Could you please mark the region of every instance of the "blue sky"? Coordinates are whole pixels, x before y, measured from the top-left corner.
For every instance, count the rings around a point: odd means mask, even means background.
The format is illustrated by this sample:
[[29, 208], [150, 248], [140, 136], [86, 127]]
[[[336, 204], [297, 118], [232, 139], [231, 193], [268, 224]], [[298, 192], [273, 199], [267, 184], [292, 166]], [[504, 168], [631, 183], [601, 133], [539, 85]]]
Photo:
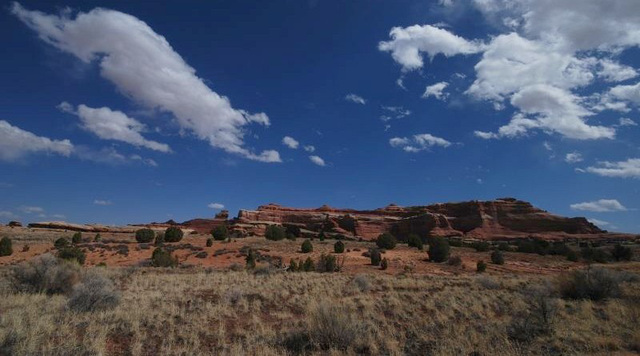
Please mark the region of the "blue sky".
[[5, 4], [0, 11], [0, 44], [4, 48], [0, 67], [0, 220], [42, 221], [47, 220], [117, 224], [212, 216], [223, 206], [232, 213], [270, 202], [299, 207], [331, 206], [370, 209], [393, 203], [411, 205], [513, 196], [560, 215], [587, 217], [607, 230], [640, 232], [640, 125], [640, 4], [636, 1], [533, 1], [529, 0], [423, 1], [290, 1], [269, 2], [233, 1], [198, 2], [32, 1]]

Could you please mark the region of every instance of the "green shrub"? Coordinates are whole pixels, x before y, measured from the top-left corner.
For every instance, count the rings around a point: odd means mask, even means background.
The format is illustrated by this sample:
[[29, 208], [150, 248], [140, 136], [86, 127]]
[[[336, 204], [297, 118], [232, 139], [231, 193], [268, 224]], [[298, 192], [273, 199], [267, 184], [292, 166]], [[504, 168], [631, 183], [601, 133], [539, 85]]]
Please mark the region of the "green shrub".
[[605, 251], [601, 249], [590, 247], [592, 246], [587, 246], [582, 249], [581, 254], [584, 260], [588, 262], [605, 263], [609, 262], [609, 254]]
[[57, 257], [61, 259], [68, 260], [73, 260], [77, 261], [80, 265], [84, 264], [86, 257], [85, 253], [80, 248], [73, 246], [68, 246], [62, 248], [58, 250]]
[[573, 262], [577, 262], [579, 259], [578, 253], [572, 249], [568, 249], [568, 250], [565, 255], [567, 260]]
[[72, 242], [73, 244], [77, 244], [82, 242], [82, 234], [81, 232], [77, 232], [73, 234], [72, 238]]
[[275, 225], [268, 225], [265, 231], [265, 238], [269, 240], [278, 241], [283, 239], [287, 236], [286, 235], [285, 229], [281, 226]]
[[422, 250], [423, 248], [423, 242], [421, 238], [418, 235], [414, 234], [409, 234], [407, 242], [409, 247], [414, 247], [420, 249], [418, 250]]
[[69, 242], [66, 238], [62, 237], [55, 240], [54, 245], [55, 249], [60, 249], [69, 246], [70, 243]]
[[493, 264], [502, 265], [504, 264], [504, 257], [502, 252], [498, 250], [496, 250], [492, 252], [491, 256], [491, 260]]
[[562, 242], [554, 242], [550, 247], [548, 251], [549, 255], [557, 255], [566, 256], [569, 252], [570, 250], [566, 243]]
[[478, 252], [484, 252], [489, 251], [489, 250], [491, 246], [489, 243], [482, 241], [480, 242], [474, 242], [472, 245], [473, 248]]
[[326, 272], [330, 273], [334, 272], [338, 272], [340, 269], [339, 265], [337, 264], [337, 260], [335, 256], [328, 254], [322, 254], [317, 262], [315, 270], [318, 272]]
[[345, 244], [341, 241], [339, 239], [334, 245], [334, 252], [337, 253], [344, 253], [345, 248]]
[[633, 253], [630, 247], [625, 247], [618, 243], [614, 247], [611, 253], [612, 257], [617, 261], [629, 261], [632, 259]]
[[301, 252], [304, 253], [309, 253], [313, 251], [313, 246], [311, 242], [308, 239], [304, 241], [301, 246]]
[[213, 246], [214, 239], [212, 238], [207, 238], [206, 242], [206, 246], [209, 247]]
[[154, 245], [157, 246], [162, 246], [165, 240], [165, 236], [164, 232], [159, 232], [156, 236], [156, 237], [154, 241]]
[[12, 242], [8, 237], [3, 237], [0, 241], [0, 257], [5, 256], [9, 256], [13, 253]]
[[101, 241], [101, 234], [99, 233], [97, 233], [94, 238], [94, 242], [98, 242]]
[[429, 260], [432, 262], [443, 262], [448, 260], [450, 247], [448, 242], [446, 239], [439, 237], [435, 238], [432, 238], [429, 244]]
[[82, 269], [78, 264], [59, 259], [47, 253], [15, 266], [11, 270], [11, 283], [17, 292], [38, 293], [43, 293], [52, 294], [61, 293], [66, 294], [70, 293], [74, 285], [80, 281]]
[[558, 288], [562, 297], [568, 299], [588, 299], [596, 301], [618, 296], [621, 290], [619, 284], [624, 281], [625, 276], [621, 273], [602, 268], [589, 268], [585, 270], [577, 270], [563, 276], [558, 279]]
[[298, 272], [300, 267], [296, 260], [292, 259], [291, 258], [290, 264], [288, 270], [288, 271], [293, 272]]
[[371, 263], [374, 266], [379, 266], [381, 262], [381, 254], [379, 250], [377, 249], [370, 249], [369, 252]]
[[174, 267], [178, 265], [178, 262], [176, 258], [172, 256], [171, 252], [161, 247], [158, 247], [153, 251], [151, 259], [152, 266], [157, 267]]
[[386, 270], [388, 267], [388, 262], [387, 258], [383, 258], [380, 263], [380, 269], [382, 270]]
[[246, 266], [245, 264], [246, 269], [254, 269], [256, 266], [256, 255], [254, 251], [255, 250], [249, 249], [245, 258]]
[[318, 236], [318, 237], [320, 241], [324, 241], [326, 237], [323, 231], [321, 231]]
[[376, 241], [377, 246], [382, 249], [387, 249], [391, 250], [391, 249], [395, 248], [397, 242], [395, 237], [389, 233], [387, 232], [386, 232], [380, 235], [379, 235]]
[[298, 237], [300, 237], [301, 232], [300, 227], [299, 227], [295, 225], [286, 225], [285, 228], [286, 238], [289, 239], [294, 240]]
[[463, 246], [463, 242], [461, 239], [457, 238], [452, 238], [448, 240], [450, 246], [457, 247], [461, 247]]
[[510, 248], [508, 243], [504, 242], [501, 242], [497, 244], [497, 249], [501, 251], [510, 251]]
[[164, 239], [165, 242], [178, 242], [182, 239], [184, 234], [183, 231], [179, 228], [175, 226], [170, 226], [172, 227], [169, 227], [165, 230]]
[[448, 265], [455, 266], [461, 266], [462, 264], [462, 260], [460, 256], [451, 256], [450, 258], [449, 256], [448, 262], [447, 260]]
[[487, 265], [483, 260], [477, 262], [477, 271], [478, 273], [482, 273], [486, 271], [487, 267]]
[[302, 270], [306, 272], [310, 272], [315, 271], [315, 266], [313, 261], [310, 256], [305, 261], [302, 266]]
[[213, 229], [211, 232], [212, 237], [217, 241], [224, 241], [228, 236], [228, 230], [226, 226], [222, 225]]
[[148, 243], [154, 240], [155, 236], [155, 232], [151, 229], [147, 228], [143, 228], [136, 231], [135, 234], [136, 241], [140, 243]]

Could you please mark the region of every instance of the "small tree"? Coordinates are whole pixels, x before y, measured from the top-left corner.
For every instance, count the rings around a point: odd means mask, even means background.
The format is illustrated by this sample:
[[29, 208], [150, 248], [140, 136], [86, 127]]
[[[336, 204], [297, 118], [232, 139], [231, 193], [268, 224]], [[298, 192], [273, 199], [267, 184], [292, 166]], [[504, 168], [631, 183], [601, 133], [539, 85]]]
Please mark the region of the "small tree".
[[54, 245], [54, 246], [56, 249], [60, 249], [66, 247], [70, 244], [68, 240], [66, 238], [62, 237], [55, 240]]
[[182, 230], [179, 228], [175, 226], [169, 226], [165, 231], [164, 237], [164, 241], [169, 242], [178, 242], [182, 239], [184, 234]]
[[285, 229], [281, 226], [275, 225], [270, 225], [266, 228], [265, 233], [265, 238], [269, 240], [278, 241], [283, 239], [287, 236], [286, 235]]
[[318, 236], [318, 237], [320, 241], [324, 241], [326, 237], [324, 233], [324, 231], [320, 231], [320, 232]]
[[72, 243], [75, 244], [81, 243], [82, 239], [82, 233], [80, 232], [76, 232], [72, 237]]
[[61, 259], [68, 260], [73, 260], [77, 261], [80, 265], [84, 264], [86, 257], [85, 253], [79, 248], [75, 246], [68, 246], [60, 249], [58, 251], [57, 257]]
[[306, 240], [302, 243], [301, 248], [301, 252], [304, 253], [309, 253], [313, 251], [313, 246], [310, 240]]
[[213, 246], [214, 239], [212, 238], [207, 238], [206, 242], [206, 246], [209, 247]]
[[382, 270], [386, 270], [388, 267], [388, 262], [387, 258], [383, 258], [381, 261], [380, 265], [380, 269]]
[[256, 266], [256, 257], [255, 252], [251, 249], [250, 248], [247, 252], [246, 259], [245, 257], [246, 265], [246, 269], [254, 269]]
[[574, 250], [573, 249], [569, 249], [566, 253], [566, 259], [569, 261], [573, 262], [577, 262], [579, 259], [578, 253]]
[[421, 238], [418, 235], [414, 234], [409, 234], [407, 242], [409, 247], [414, 247], [420, 249], [418, 250], [422, 250], [423, 248], [423, 242]]
[[614, 247], [611, 254], [613, 258], [617, 261], [629, 261], [632, 259], [633, 253], [630, 247], [625, 247], [618, 243]]
[[101, 241], [101, 237], [100, 233], [97, 233], [94, 238], [94, 242], [98, 242]]
[[157, 247], [153, 252], [151, 258], [152, 266], [157, 267], [174, 267], [178, 265], [178, 260], [171, 255], [171, 252], [161, 247]]
[[337, 241], [334, 245], [334, 252], [337, 253], [343, 253], [345, 249], [345, 244], [341, 241]]
[[159, 232], [161, 233], [158, 233], [154, 241], [154, 245], [157, 246], [162, 246], [165, 240], [165, 237], [164, 232]]
[[322, 254], [320, 257], [316, 266], [316, 271], [319, 272], [326, 272], [330, 273], [339, 271], [340, 268], [337, 263], [336, 257], [332, 255], [328, 254]]
[[299, 267], [295, 260], [293, 259], [291, 259], [290, 264], [288, 271], [292, 272], [296, 272], [299, 271]]
[[286, 237], [287, 239], [294, 240], [298, 237], [300, 237], [301, 231], [299, 227], [295, 225], [286, 225], [285, 227]]
[[5, 256], [9, 256], [13, 253], [12, 242], [8, 237], [3, 237], [0, 241], [0, 257]]
[[385, 249], [390, 249], [388, 250], [395, 248], [397, 242], [394, 236], [387, 232], [384, 233], [380, 235], [379, 235], [376, 241], [377, 246], [380, 248]]
[[478, 273], [482, 273], [486, 271], [487, 267], [487, 265], [483, 260], [477, 262], [477, 271]]
[[381, 254], [379, 250], [377, 249], [370, 249], [369, 253], [370, 255], [371, 264], [374, 266], [379, 266], [381, 262]]
[[311, 257], [308, 257], [303, 264], [302, 269], [306, 272], [310, 272], [315, 271], [315, 265]]
[[443, 262], [448, 260], [449, 252], [450, 248], [447, 240], [441, 237], [437, 237], [432, 239], [429, 244], [429, 260], [433, 262]]
[[482, 241], [478, 242], [474, 242], [472, 245], [473, 248], [478, 252], [484, 252], [489, 251], [490, 247], [489, 243]]
[[211, 231], [211, 234], [214, 239], [218, 241], [224, 241], [228, 236], [228, 230], [226, 226], [222, 225], [215, 228]]
[[502, 265], [504, 264], [504, 257], [502, 252], [498, 250], [496, 250], [492, 252], [491, 256], [491, 260], [493, 264]]
[[136, 231], [135, 236], [137, 242], [142, 243], [149, 243], [153, 241], [155, 237], [155, 232], [151, 229], [147, 228], [143, 228]]

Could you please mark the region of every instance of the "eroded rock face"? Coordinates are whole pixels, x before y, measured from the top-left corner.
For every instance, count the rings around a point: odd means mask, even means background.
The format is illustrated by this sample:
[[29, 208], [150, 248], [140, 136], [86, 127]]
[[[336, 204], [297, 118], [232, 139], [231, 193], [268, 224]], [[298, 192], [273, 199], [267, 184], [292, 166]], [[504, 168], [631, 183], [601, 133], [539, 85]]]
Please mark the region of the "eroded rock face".
[[302, 229], [317, 233], [321, 231], [372, 239], [384, 232], [390, 232], [403, 241], [411, 232], [423, 236], [462, 236], [481, 239], [494, 239], [553, 233], [558, 234], [603, 234], [604, 232], [584, 218], [567, 218], [551, 214], [535, 207], [529, 203], [511, 198], [504, 198], [491, 201], [477, 201], [437, 204], [425, 206], [401, 207], [394, 204], [376, 210], [360, 211], [349, 209], [335, 209], [325, 205], [316, 209], [301, 209], [284, 207], [273, 203], [261, 206], [256, 211], [241, 210], [233, 225], [247, 234], [261, 235], [268, 224], [296, 225]]
[[63, 230], [85, 232], [102, 232], [125, 233], [131, 233], [135, 232], [136, 228], [132, 227], [98, 225], [77, 224], [59, 221], [53, 221], [51, 222], [37, 222], [28, 224], [28, 228], [37, 228], [50, 229]]

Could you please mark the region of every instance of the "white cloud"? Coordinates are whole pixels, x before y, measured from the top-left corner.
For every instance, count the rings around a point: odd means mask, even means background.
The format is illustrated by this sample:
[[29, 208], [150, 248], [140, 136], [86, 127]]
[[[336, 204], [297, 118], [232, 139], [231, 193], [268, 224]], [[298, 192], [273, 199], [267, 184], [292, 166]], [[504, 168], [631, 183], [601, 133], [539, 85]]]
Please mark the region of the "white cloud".
[[610, 224], [610, 223], [605, 221], [593, 218], [588, 218], [587, 220], [593, 224], [597, 225], [598, 226], [606, 226]]
[[20, 217], [10, 211], [0, 211], [0, 218], [7, 219], [16, 219]]
[[66, 219], [66, 216], [62, 214], [54, 214], [50, 216], [57, 219]]
[[431, 96], [432, 96], [439, 100], [445, 100], [448, 96], [448, 94], [443, 92], [445, 88], [449, 85], [448, 83], [443, 81], [426, 87], [425, 91], [422, 96], [422, 98], [427, 98]]
[[166, 144], [146, 139], [140, 134], [146, 130], [145, 125], [134, 119], [119, 111], [114, 111], [107, 107], [97, 108], [91, 108], [82, 104], [77, 107], [77, 111], [70, 103], [64, 102], [58, 106], [61, 110], [75, 115], [79, 117], [82, 123], [82, 127], [86, 130], [93, 133], [99, 137], [106, 140], [113, 140], [125, 142], [140, 147], [145, 147], [152, 150], [163, 152], [171, 152], [170, 147]]
[[610, 98], [633, 103], [640, 106], [640, 82], [633, 85], [619, 85], [610, 89], [608, 95]]
[[23, 212], [28, 214], [39, 213], [43, 213], [44, 211], [45, 210], [41, 207], [35, 206], [22, 206], [17, 209]]
[[350, 101], [354, 103], [365, 105], [366, 104], [366, 100], [360, 96], [356, 94], [351, 93], [345, 96], [345, 100]]
[[632, 67], [624, 65], [609, 59], [604, 59], [600, 61], [601, 69], [598, 71], [597, 76], [602, 77], [605, 81], [612, 82], [618, 82], [623, 81], [634, 78], [638, 76], [638, 72]]
[[282, 140], [282, 143], [286, 146], [292, 149], [297, 149], [299, 146], [299, 142], [293, 138], [289, 136], [285, 136]]
[[629, 118], [621, 118], [620, 117], [618, 126], [637, 126], [638, 124], [633, 120]]
[[570, 205], [571, 209], [576, 210], [596, 212], [606, 212], [625, 211], [628, 209], [615, 199], [602, 199], [595, 201], [578, 203]]
[[409, 71], [422, 68], [424, 64], [422, 54], [424, 52], [432, 59], [438, 54], [442, 54], [448, 57], [459, 54], [470, 54], [479, 52], [483, 46], [478, 42], [472, 41], [468, 41], [446, 30], [430, 25], [415, 25], [404, 28], [398, 27], [392, 28], [389, 34], [392, 40], [379, 42], [378, 49], [381, 51], [390, 52], [394, 60], [402, 66], [403, 71]]
[[224, 208], [224, 205], [220, 203], [211, 203], [206, 206], [209, 208], [219, 210]]
[[400, 119], [405, 117], [411, 115], [412, 111], [408, 110], [401, 106], [382, 106], [382, 109], [387, 112], [387, 114], [381, 115], [380, 118], [384, 123], [393, 119]]
[[613, 162], [607, 161], [600, 162], [595, 166], [587, 167], [584, 171], [602, 176], [608, 177], [631, 178], [635, 178], [640, 179], [640, 158], [631, 158], [624, 161]]
[[306, 152], [313, 153], [315, 151], [315, 147], [312, 145], [307, 145], [303, 147]]
[[111, 204], [113, 203], [109, 200], [101, 200], [97, 199], [95, 200], [94, 200], [93, 204], [103, 206], [113, 205]]
[[120, 12], [101, 8], [97, 8], [87, 13], [78, 13], [74, 20], [67, 11], [59, 16], [28, 10], [15, 2], [10, 11], [36, 32], [42, 40], [63, 51], [73, 54], [85, 63], [98, 62], [102, 76], [114, 84], [120, 92], [146, 108], [171, 113], [182, 130], [193, 133], [197, 138], [208, 141], [211, 146], [254, 160], [265, 162], [281, 162], [278, 151], [268, 150], [258, 154], [245, 147], [244, 138], [246, 131], [244, 127], [252, 123], [269, 126], [269, 119], [265, 113], [251, 114], [244, 110], [233, 108], [228, 98], [213, 92], [196, 73], [171, 46], [164, 37], [158, 34], [144, 22], [133, 16]]
[[404, 137], [394, 137], [389, 140], [389, 144], [393, 147], [398, 147], [402, 148], [405, 152], [417, 152], [429, 149], [434, 146], [449, 147], [452, 143], [442, 138], [436, 137], [430, 134], [427, 133], [423, 134], [419, 134], [415, 135], [410, 138]]
[[316, 155], [313, 155], [309, 156], [309, 158], [313, 163], [319, 166], [323, 166], [322, 167], [326, 166], [325, 160]]
[[0, 119], [0, 160], [5, 161], [15, 161], [29, 154], [39, 152], [51, 153], [68, 156], [72, 153], [74, 147], [69, 140], [53, 140], [49, 138], [36, 135], [12, 125], [6, 121]]
[[570, 152], [572, 153], [567, 153], [565, 157], [565, 161], [568, 163], [577, 163], [583, 161], [583, 159], [582, 155], [578, 152]]

